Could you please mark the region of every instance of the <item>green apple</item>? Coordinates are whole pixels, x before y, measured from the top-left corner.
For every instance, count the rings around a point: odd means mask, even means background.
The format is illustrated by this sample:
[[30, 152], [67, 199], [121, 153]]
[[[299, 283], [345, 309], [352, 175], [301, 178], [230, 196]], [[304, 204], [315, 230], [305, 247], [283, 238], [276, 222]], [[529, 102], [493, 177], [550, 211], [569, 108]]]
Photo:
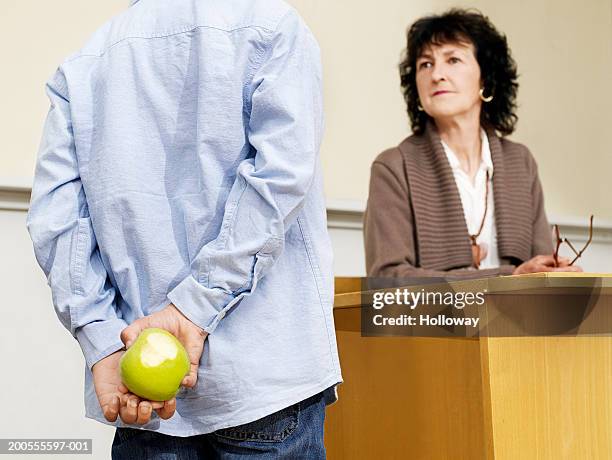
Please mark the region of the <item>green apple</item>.
[[165, 330], [157, 328], [147, 328], [140, 333], [136, 340], [124, 354], [120, 361], [120, 369], [122, 381], [131, 392], [143, 398], [153, 401], [164, 401], [172, 399], [177, 393], [183, 378], [189, 373], [190, 363], [186, 350], [174, 335]]

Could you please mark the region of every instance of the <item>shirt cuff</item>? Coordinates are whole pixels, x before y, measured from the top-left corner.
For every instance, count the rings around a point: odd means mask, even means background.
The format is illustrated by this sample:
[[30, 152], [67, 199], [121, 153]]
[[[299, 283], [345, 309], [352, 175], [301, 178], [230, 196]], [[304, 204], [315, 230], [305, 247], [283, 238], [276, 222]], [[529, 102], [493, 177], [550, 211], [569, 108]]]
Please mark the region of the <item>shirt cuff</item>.
[[76, 337], [82, 349], [87, 365], [90, 370], [98, 361], [123, 348], [124, 345], [120, 338], [121, 331], [128, 326], [124, 320], [119, 318], [115, 318], [103, 321], [95, 321], [81, 327], [76, 330]]
[[192, 322], [208, 333], [212, 333], [227, 311], [235, 302], [231, 302], [237, 299], [231, 294], [219, 288], [208, 288], [199, 283], [194, 277], [190, 275], [185, 278], [173, 289], [167, 294], [167, 298], [176, 306], [178, 310]]

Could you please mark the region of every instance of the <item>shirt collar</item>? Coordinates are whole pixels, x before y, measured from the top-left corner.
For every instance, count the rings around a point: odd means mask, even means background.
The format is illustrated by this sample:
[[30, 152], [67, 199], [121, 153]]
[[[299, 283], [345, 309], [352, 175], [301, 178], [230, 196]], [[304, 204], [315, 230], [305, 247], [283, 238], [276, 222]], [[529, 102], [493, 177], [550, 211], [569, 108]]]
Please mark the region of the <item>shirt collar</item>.
[[[480, 132], [481, 138], [481, 161], [480, 168], [484, 168], [489, 173], [489, 177], [493, 177], [493, 165], [489, 143], [489, 141], [486, 133], [482, 127]], [[440, 139], [451, 168], [453, 170], [460, 169], [460, 163], [456, 155], [444, 141]]]

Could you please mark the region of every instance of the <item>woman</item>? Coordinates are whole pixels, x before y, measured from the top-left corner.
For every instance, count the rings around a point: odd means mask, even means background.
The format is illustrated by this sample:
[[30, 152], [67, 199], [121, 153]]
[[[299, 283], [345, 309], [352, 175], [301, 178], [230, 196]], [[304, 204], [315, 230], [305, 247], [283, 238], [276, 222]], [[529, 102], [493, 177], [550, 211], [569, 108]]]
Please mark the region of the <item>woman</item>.
[[545, 213], [543, 195], [535, 160], [527, 148], [504, 137], [514, 131], [516, 120], [517, 70], [506, 40], [480, 12], [453, 9], [444, 14], [419, 19], [408, 30], [405, 58], [400, 65], [401, 83], [411, 122], [413, 134], [397, 146], [380, 154], [372, 165], [369, 197], [365, 218], [365, 244], [368, 276], [395, 277], [425, 276], [478, 277], [550, 271], [582, 271], [578, 266], [569, 266], [569, 260], [560, 258], [555, 265], [551, 230]]

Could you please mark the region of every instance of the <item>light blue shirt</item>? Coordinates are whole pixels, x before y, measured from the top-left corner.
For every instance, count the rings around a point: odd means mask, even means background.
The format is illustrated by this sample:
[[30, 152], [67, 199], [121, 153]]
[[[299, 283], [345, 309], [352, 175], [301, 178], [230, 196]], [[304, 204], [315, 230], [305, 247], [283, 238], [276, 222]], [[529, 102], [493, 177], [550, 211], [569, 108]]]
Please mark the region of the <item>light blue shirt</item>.
[[166, 421], [155, 415], [144, 428], [178, 436], [196, 435], [256, 420], [326, 389], [327, 402], [335, 400], [335, 385], [342, 382], [332, 312], [333, 294], [332, 251], [327, 229], [319, 149], [323, 128], [320, 56], [316, 40], [293, 8], [277, 0], [135, 0], [130, 8], [101, 27], [80, 51], [66, 59], [46, 84], [51, 103], [38, 156], [27, 224], [37, 260], [47, 276], [57, 316], [79, 343], [86, 359], [85, 386], [86, 416], [105, 423], [92, 383], [91, 367], [100, 359], [121, 348], [120, 331], [136, 319], [174, 303], [183, 314], [210, 333], [201, 362], [196, 389], [179, 391], [175, 416]]

